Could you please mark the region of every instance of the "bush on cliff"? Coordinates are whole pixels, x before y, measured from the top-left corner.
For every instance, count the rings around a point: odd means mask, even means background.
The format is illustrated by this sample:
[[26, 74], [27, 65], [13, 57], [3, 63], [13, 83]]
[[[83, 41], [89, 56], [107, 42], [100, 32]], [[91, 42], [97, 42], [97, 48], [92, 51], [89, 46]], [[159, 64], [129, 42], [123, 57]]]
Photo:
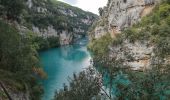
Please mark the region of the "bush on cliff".
[[112, 43], [112, 39], [109, 33], [107, 33], [107, 34], [103, 36], [98, 39], [95, 40], [95, 39], [90, 42], [88, 46], [88, 48], [91, 52], [92, 51], [93, 54], [96, 55], [100, 55], [104, 54], [108, 52], [109, 48], [108, 46]]

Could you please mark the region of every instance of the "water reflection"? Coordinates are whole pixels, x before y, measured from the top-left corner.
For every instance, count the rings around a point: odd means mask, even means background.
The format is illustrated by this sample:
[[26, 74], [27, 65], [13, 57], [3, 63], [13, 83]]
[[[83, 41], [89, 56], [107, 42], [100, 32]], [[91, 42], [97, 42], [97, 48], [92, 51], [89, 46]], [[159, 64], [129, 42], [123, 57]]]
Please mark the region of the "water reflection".
[[60, 57], [65, 59], [66, 60], [74, 61], [78, 61], [82, 60], [88, 56], [87, 51], [86, 53], [86, 49], [87, 48], [83, 47], [72, 45], [73, 46], [68, 46], [62, 47], [59, 51], [59, 55]]
[[51, 49], [43, 52], [40, 52], [40, 56], [42, 65], [43, 66], [45, 71], [46, 71], [48, 75], [48, 79], [47, 80], [43, 80], [42, 82], [45, 92], [44, 97], [43, 95], [43, 100], [50, 100], [53, 98], [55, 90], [57, 89], [61, 89], [64, 83], [68, 84], [67, 81], [68, 76], [73, 76], [71, 75], [75, 72], [79, 73], [78, 72], [82, 71], [82, 70], [90, 65], [90, 56], [89, 52], [88, 52], [86, 47], [87, 41], [87, 39], [82, 39], [84, 40], [79, 41], [75, 44], [70, 46], [66, 46], [58, 48]]

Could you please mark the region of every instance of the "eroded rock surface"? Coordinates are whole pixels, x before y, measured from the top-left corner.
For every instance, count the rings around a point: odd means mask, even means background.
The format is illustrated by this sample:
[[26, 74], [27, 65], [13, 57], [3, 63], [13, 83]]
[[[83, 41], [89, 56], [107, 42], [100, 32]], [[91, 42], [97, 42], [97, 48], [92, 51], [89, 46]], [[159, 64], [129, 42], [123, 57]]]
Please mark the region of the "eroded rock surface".
[[[160, 0], [109, 0], [107, 6], [103, 8], [101, 12], [101, 16], [97, 24], [97, 27], [94, 29], [96, 30], [94, 34], [96, 39], [97, 38], [98, 38], [109, 32], [114, 38], [115, 34], [119, 33], [126, 28], [131, 26], [136, 23], [140, 21], [142, 17], [147, 15], [151, 12], [155, 5]], [[108, 27], [106, 28], [104, 30], [104, 27]], [[103, 28], [103, 29], [101, 28], [102, 26]]]
[[[156, 4], [160, 2], [160, 0], [109, 0], [106, 7], [102, 8], [99, 9], [100, 13], [100, 18], [97, 23], [96, 21], [96, 26], [92, 32], [90, 33], [91, 39], [97, 39], [107, 34], [111, 34], [112, 39], [113, 38], [117, 38], [116, 36], [117, 34], [121, 34], [121, 31], [137, 23], [141, 20], [141, 18], [151, 13]], [[122, 44], [114, 45], [112, 45], [108, 48], [110, 48], [110, 57], [114, 58], [117, 60], [121, 60], [123, 64], [124, 65], [128, 66], [135, 70], [141, 69], [143, 70], [149, 67], [153, 62], [152, 57], [153, 59], [154, 53], [153, 55], [154, 45], [149, 45], [149, 41], [142, 41], [144, 42], [137, 41], [134, 43], [129, 42], [128, 39], [124, 39]]]

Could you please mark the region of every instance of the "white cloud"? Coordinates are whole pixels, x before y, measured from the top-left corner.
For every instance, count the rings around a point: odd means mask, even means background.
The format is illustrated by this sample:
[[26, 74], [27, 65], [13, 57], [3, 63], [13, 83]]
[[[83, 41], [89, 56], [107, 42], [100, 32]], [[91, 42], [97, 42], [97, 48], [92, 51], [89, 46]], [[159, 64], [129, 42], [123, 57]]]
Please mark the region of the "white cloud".
[[[77, 2], [75, 3], [76, 2], [71, 3], [73, 2], [67, 2], [70, 0], [58, 0], [61, 1], [68, 3], [72, 5], [80, 8], [86, 11], [88, 11], [92, 12], [96, 14], [98, 14], [98, 8], [101, 7], [105, 6], [108, 0], [75, 0]], [[73, 0], [71, 0], [73, 1], [75, 1]]]

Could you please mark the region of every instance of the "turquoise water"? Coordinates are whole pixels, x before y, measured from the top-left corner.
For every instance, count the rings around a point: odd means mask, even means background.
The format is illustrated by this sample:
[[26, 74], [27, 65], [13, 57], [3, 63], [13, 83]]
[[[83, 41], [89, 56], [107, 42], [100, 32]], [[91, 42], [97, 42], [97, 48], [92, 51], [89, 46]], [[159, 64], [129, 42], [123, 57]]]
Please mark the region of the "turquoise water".
[[55, 91], [63, 88], [63, 83], [64, 83], [68, 84], [68, 80], [67, 82], [68, 76], [71, 77], [75, 71], [77, 73], [83, 70], [89, 66], [90, 64], [90, 60], [91, 58], [89, 53], [87, 50], [86, 45], [88, 41], [86, 40], [88, 39], [82, 39], [75, 44], [73, 45], [65, 46], [57, 48], [50, 49], [46, 51], [40, 52], [40, 58], [42, 65], [44, 68], [44, 69], [48, 75], [48, 79], [46, 80], [41, 81], [44, 88], [44, 94], [42, 100], [51, 100], [54, 96]]

